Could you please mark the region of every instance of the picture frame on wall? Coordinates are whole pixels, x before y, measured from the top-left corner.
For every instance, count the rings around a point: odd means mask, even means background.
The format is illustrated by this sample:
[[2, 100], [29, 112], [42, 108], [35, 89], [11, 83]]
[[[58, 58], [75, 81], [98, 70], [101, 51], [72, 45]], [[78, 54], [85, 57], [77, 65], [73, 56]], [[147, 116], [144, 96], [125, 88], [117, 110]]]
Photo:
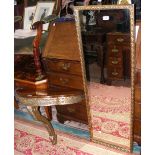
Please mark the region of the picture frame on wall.
[[[38, 1], [40, 1], [40, 0], [24, 0], [24, 7], [28, 7], [28, 6], [35, 6], [37, 4]], [[50, 0], [41, 0], [41, 1], [50, 1]], [[51, 0], [52, 1], [52, 0]]]
[[24, 22], [23, 29], [30, 30], [32, 23], [33, 20], [35, 15], [36, 6], [32, 6], [30, 7], [26, 7], [24, 13]]
[[24, 7], [35, 6], [37, 4], [38, 0], [24, 0]]
[[[54, 9], [55, 2], [50, 2], [44, 1], [46, 2], [38, 2], [37, 4], [35, 13], [32, 24], [38, 21], [40, 21], [44, 19], [46, 17], [50, 15], [52, 15], [52, 13]], [[49, 24], [49, 23], [43, 25], [43, 30], [48, 30]]]
[[131, 0], [118, 0], [117, 3], [118, 4], [123, 4], [121, 5], [125, 4], [124, 5], [128, 4], [132, 4]]

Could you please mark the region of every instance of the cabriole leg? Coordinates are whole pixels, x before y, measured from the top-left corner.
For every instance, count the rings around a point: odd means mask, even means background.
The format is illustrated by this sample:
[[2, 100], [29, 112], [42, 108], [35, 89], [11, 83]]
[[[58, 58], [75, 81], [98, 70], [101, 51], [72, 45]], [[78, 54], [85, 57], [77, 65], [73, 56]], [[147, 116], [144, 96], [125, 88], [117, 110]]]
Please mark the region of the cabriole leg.
[[49, 137], [53, 145], [55, 145], [57, 142], [57, 135], [56, 135], [53, 127], [49, 120], [45, 117], [41, 115], [40, 110], [39, 112], [39, 107], [37, 106], [31, 106], [33, 107], [28, 106], [27, 107], [29, 111], [33, 116], [35, 119], [44, 123], [46, 128], [47, 128], [49, 135]]

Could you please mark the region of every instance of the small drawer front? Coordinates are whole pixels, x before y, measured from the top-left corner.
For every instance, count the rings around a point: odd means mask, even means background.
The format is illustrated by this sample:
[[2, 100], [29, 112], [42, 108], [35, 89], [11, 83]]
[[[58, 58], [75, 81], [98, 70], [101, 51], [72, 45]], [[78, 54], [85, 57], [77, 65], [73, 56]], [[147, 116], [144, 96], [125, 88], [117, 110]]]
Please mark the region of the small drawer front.
[[108, 52], [110, 57], [122, 57], [122, 47], [121, 46], [117, 46], [113, 44], [110, 44], [108, 47]]
[[141, 119], [141, 104], [136, 102], [135, 101], [134, 110], [134, 117], [137, 119]]
[[117, 44], [130, 44], [130, 35], [128, 34], [108, 34], [107, 38], [108, 42], [111, 42]]
[[123, 63], [122, 64], [122, 59], [121, 58], [113, 57], [109, 57], [108, 65], [110, 66], [117, 67], [115, 66], [119, 67], [118, 66], [122, 67]]
[[64, 86], [67, 87], [79, 89], [83, 89], [83, 83], [82, 76], [69, 75], [69, 74], [58, 73], [52, 72], [53, 73], [48, 73], [49, 84], [56, 85]]
[[76, 61], [68, 61], [64, 60], [52, 59], [46, 59], [45, 61], [44, 59], [45, 66], [46, 64], [46, 69], [48, 72], [53, 71], [66, 73], [78, 75], [82, 75], [81, 66], [80, 62]]
[[109, 67], [108, 70], [108, 78], [111, 79], [122, 79], [123, 77], [123, 72], [121, 68], [117, 68]]
[[141, 133], [141, 121], [137, 119], [135, 119], [134, 122], [134, 134], [139, 135], [140, 137]]

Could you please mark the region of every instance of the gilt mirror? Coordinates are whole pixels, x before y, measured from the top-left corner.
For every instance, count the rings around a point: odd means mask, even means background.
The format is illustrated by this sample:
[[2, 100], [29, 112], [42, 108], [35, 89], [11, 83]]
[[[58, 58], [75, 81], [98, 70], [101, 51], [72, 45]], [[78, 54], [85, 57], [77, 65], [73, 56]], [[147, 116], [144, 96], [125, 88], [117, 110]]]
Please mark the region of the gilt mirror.
[[133, 5], [92, 5], [88, 6], [76, 6], [74, 9], [75, 18], [77, 31], [79, 46], [81, 53], [81, 59], [83, 66], [85, 92], [87, 99], [87, 104], [90, 109], [90, 116], [89, 122], [91, 133], [91, 140], [98, 143], [115, 148], [125, 151], [130, 152], [132, 151], [133, 139], [132, 133], [133, 131], [133, 115], [134, 93], [134, 24], [134, 9]]

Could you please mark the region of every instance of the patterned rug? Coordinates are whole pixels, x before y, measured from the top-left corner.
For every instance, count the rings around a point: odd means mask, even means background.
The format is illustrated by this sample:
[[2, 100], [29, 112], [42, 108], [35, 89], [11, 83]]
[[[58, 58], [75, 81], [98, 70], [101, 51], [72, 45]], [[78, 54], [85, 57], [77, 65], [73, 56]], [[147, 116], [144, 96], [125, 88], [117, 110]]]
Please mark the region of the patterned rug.
[[36, 124], [22, 119], [16, 118], [15, 119], [15, 130], [14, 153], [16, 155], [133, 155], [135, 154], [126, 153], [111, 149], [108, 148], [98, 144], [93, 143], [77, 137], [65, 134], [59, 131], [56, 131], [56, 132], [58, 136], [58, 141], [57, 145], [52, 145], [49, 140], [47, 130], [40, 124]]
[[90, 107], [90, 111], [92, 119], [93, 131], [93, 137], [96, 139], [101, 140], [105, 142], [109, 142], [116, 145], [124, 147], [129, 150], [130, 144], [130, 118], [131, 92], [131, 88], [119, 86], [109, 86], [97, 83], [90, 82], [88, 86], [88, 90]]
[[[131, 105], [130, 92], [131, 92], [130, 88], [124, 87], [120, 87], [108, 86], [101, 84], [91, 82], [88, 86], [88, 91], [90, 98], [89, 97], [92, 121], [93, 129], [93, 137], [96, 139], [101, 140], [105, 142], [109, 142], [113, 144], [125, 147], [128, 149], [130, 145], [129, 134], [130, 136], [130, 103]], [[85, 129], [85, 133], [79, 129], [82, 127], [76, 122], [69, 122], [65, 125], [58, 123], [55, 124], [51, 123], [55, 126], [53, 127], [60, 132], [66, 132], [71, 134], [72, 135], [77, 135], [81, 137], [89, 139], [89, 133], [88, 135]], [[53, 111], [53, 117], [56, 121], [56, 111]], [[73, 126], [80, 130], [73, 131], [72, 124], [74, 124]], [[21, 108], [22, 110], [26, 112], [26, 108]], [[45, 115], [44, 110], [40, 112]], [[27, 120], [27, 115], [26, 118]]]

